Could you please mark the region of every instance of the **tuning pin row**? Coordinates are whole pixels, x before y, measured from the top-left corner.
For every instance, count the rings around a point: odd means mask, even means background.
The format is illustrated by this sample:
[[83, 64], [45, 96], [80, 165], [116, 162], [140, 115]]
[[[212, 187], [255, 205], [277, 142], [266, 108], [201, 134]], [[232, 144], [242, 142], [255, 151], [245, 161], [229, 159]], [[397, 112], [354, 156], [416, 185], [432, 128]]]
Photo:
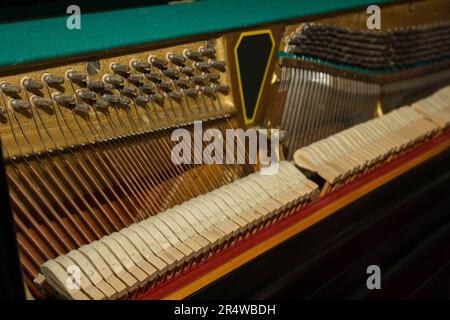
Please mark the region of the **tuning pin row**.
[[[63, 77], [47, 73], [44, 73], [40, 79], [23, 78], [20, 85], [4, 82], [0, 84], [0, 91], [8, 97], [13, 110], [22, 112], [27, 111], [33, 106], [43, 109], [51, 109], [54, 103], [82, 114], [86, 114], [90, 107], [100, 110], [107, 111], [109, 105], [127, 107], [133, 100], [137, 105], [146, 106], [150, 101], [163, 106], [165, 98], [181, 103], [183, 96], [195, 99], [200, 94], [213, 98], [218, 94], [227, 95], [230, 87], [220, 84], [220, 74], [212, 72], [212, 68], [224, 73], [226, 66], [225, 62], [216, 60], [216, 49], [205, 45], [197, 50], [185, 49], [181, 55], [171, 52], [163, 58], [152, 55], [145, 61], [134, 59], [128, 64], [112, 62], [109, 67], [112, 73], [103, 75], [101, 80], [89, 79], [88, 75], [82, 72], [74, 70], [68, 70]], [[63, 86], [67, 80], [75, 86], [75, 95], [66, 95]], [[42, 90], [46, 87], [56, 89], [51, 93], [51, 98], [47, 98]], [[31, 98], [23, 100], [21, 96], [22, 90], [32, 93]], [[122, 95], [115, 95], [114, 90], [118, 91]]]

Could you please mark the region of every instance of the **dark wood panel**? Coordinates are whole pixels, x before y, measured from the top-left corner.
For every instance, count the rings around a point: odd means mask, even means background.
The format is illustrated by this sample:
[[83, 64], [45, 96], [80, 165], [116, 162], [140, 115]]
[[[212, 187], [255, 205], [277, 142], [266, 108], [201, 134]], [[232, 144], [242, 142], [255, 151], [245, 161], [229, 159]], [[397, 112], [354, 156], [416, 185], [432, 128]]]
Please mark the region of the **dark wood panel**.
[[[448, 167], [450, 151], [446, 151], [360, 199], [316, 225], [193, 295], [191, 299], [237, 299], [296, 298], [300, 299], [337, 298], [404, 298], [413, 297], [416, 291], [427, 284], [437, 272], [444, 268], [449, 259], [448, 246], [450, 235], [450, 199], [448, 192], [450, 185], [450, 171]], [[379, 264], [381, 269], [382, 290], [369, 291], [366, 287], [366, 267], [371, 264]], [[439, 294], [430, 289], [427, 294]]]

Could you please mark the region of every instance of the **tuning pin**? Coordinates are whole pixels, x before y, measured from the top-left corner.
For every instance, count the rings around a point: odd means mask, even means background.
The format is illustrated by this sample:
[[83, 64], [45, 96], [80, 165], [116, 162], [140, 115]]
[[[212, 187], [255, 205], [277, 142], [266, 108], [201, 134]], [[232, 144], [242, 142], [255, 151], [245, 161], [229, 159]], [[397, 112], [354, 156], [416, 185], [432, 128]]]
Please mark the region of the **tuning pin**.
[[158, 104], [159, 105], [164, 105], [164, 96], [162, 94], [156, 93], [151, 95], [150, 96], [151, 100]]
[[167, 68], [167, 69], [163, 71], [163, 74], [167, 77], [171, 79], [177, 79], [179, 76], [179, 72], [176, 70], [172, 68]]
[[158, 83], [162, 81], [162, 77], [160, 73], [158, 72], [148, 72], [150, 73], [145, 73], [144, 76], [154, 83]]
[[65, 82], [63, 77], [56, 76], [48, 74], [45, 74], [42, 78], [42, 79], [48, 86], [52, 87], [56, 86], [60, 86], [64, 84], [64, 82]]
[[28, 90], [31, 91], [38, 91], [42, 89], [43, 87], [43, 83], [40, 81], [38, 81], [27, 78], [22, 81], [23, 86]]
[[85, 102], [90, 103], [96, 100], [97, 96], [94, 92], [83, 90], [78, 90], [77, 93], [77, 95], [80, 99], [81, 100]]
[[11, 101], [11, 105], [15, 111], [21, 112], [22, 111], [28, 111], [31, 107], [31, 105], [27, 102], [17, 99], [12, 99]]
[[121, 91], [123, 95], [134, 96], [138, 94], [138, 90], [135, 86], [131, 85], [129, 86], [124, 86]]
[[122, 96], [118, 98], [120, 99], [119, 100], [118, 105], [122, 107], [129, 107], [130, 102], [131, 104], [131, 99], [127, 97]]
[[191, 78], [194, 84], [199, 85], [205, 85], [206, 83], [206, 77], [204, 76], [196, 75]]
[[76, 103], [74, 109], [73, 107], [73, 111], [77, 114], [81, 116], [86, 117], [89, 115], [89, 105], [85, 103], [81, 102], [83, 103]]
[[108, 83], [104, 83], [103, 87], [103, 91], [108, 92], [110, 92], [114, 90], [115, 88], [116, 87], [112, 84]]
[[131, 66], [136, 70], [140, 72], [145, 72], [151, 67], [150, 63], [145, 61], [135, 60], [133, 59], [131, 62]]
[[181, 102], [182, 98], [182, 95], [178, 92], [170, 92], [168, 95], [170, 99], [177, 101], [177, 102]]
[[144, 77], [142, 75], [138, 74], [131, 74], [128, 78], [127, 80], [131, 83], [138, 86], [142, 84], [144, 80]]
[[190, 89], [182, 89], [182, 91], [184, 95], [195, 99], [197, 97], [198, 93], [197, 89], [193, 88], [188, 88]]
[[186, 62], [186, 58], [182, 56], [177, 55], [173, 53], [168, 53], [167, 56], [168, 60], [172, 62], [174, 64], [180, 66], [184, 66], [184, 65]]
[[104, 100], [103, 99], [99, 99], [94, 102], [93, 106], [95, 109], [104, 113], [108, 112], [108, 107], [109, 107], [108, 103]]
[[52, 107], [52, 101], [49, 99], [36, 96], [34, 96], [30, 99], [33, 104], [37, 107], [45, 109], [48, 109]]
[[53, 96], [53, 100], [59, 104], [63, 106], [67, 106], [72, 105], [75, 103], [75, 99], [73, 96], [69, 96], [61, 94], [57, 94]]
[[66, 75], [68, 79], [76, 83], [84, 83], [87, 79], [87, 75], [73, 70], [68, 70], [70, 71], [67, 71]]
[[124, 79], [121, 77], [106, 74], [105, 76], [104, 74], [103, 81], [106, 83], [110, 84], [114, 86], [122, 86], [124, 83]]
[[190, 86], [190, 81], [187, 79], [177, 79], [176, 81], [175, 79], [175, 84], [179, 87], [185, 89], [189, 88]]
[[155, 67], [159, 69], [164, 70], [167, 68], [167, 61], [156, 57], [154, 56], [150, 56], [149, 58], [149, 62]]
[[87, 87], [92, 90], [100, 90], [104, 89], [104, 82], [100, 80], [88, 80], [87, 83]]
[[210, 82], [214, 82], [215, 83], [219, 82], [220, 76], [219, 74], [213, 73], [205, 73], [204, 75]]
[[192, 76], [194, 73], [194, 69], [190, 66], [184, 66], [186, 67], [182, 67], [180, 71], [184, 74], [188, 76]]
[[230, 89], [228, 85], [216, 85], [213, 87], [215, 91], [224, 95], [228, 95], [230, 91]]
[[136, 105], [143, 106], [147, 105], [150, 101], [150, 97], [149, 99], [147, 96], [138, 96], [134, 99], [134, 103], [135, 101]]
[[166, 92], [168, 92], [172, 91], [172, 87], [170, 82], [165, 81], [161, 81], [158, 85], [158, 87], [162, 90]]
[[119, 96], [117, 96], [109, 94], [104, 94], [102, 98], [110, 104], [114, 105], [118, 105], [120, 100], [119, 101]]
[[203, 56], [201, 52], [194, 51], [189, 49], [185, 49], [183, 53], [185, 57], [186, 57], [191, 60], [198, 61], [202, 60]]
[[206, 47], [202, 46], [199, 50], [202, 55], [209, 58], [215, 58], [216, 51], [215, 48], [210, 47]]
[[9, 96], [14, 96], [18, 95], [21, 91], [20, 87], [16, 85], [4, 82], [0, 84], [0, 88], [3, 92], [5, 94]]
[[226, 65], [225, 61], [211, 60], [210, 59], [209, 63], [211, 67], [219, 71], [224, 72], [226, 67]]
[[206, 86], [204, 86], [200, 88], [201, 93], [209, 97], [213, 97], [215, 94], [216, 93], [214, 88]]
[[116, 63], [112, 63], [114, 64], [111, 64], [111, 69], [113, 72], [125, 77], [128, 77], [130, 73], [130, 70], [128, 66], [123, 64]]
[[205, 72], [209, 70], [211, 66], [209, 63], [203, 62], [194, 62], [194, 67], [199, 70]]
[[152, 94], [155, 92], [155, 88], [154, 85], [150, 84], [145, 84], [139, 87], [140, 91], [146, 94]]

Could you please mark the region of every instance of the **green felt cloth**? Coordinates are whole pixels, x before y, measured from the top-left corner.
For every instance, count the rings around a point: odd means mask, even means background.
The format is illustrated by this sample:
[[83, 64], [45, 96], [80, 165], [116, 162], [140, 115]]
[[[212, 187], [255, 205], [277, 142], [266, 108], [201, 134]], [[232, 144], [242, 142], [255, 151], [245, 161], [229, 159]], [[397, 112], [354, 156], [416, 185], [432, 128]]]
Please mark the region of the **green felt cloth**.
[[230, 0], [204, 0], [196, 2], [171, 5], [162, 5], [94, 13], [81, 14], [81, 30], [67, 30], [66, 25], [66, 17], [60, 17], [3, 24], [0, 25], [0, 66], [8, 66], [98, 51], [105, 51], [114, 48], [154, 42], [162, 40], [252, 26], [259, 24], [365, 6], [375, 3], [380, 4], [391, 2], [387, 0]]

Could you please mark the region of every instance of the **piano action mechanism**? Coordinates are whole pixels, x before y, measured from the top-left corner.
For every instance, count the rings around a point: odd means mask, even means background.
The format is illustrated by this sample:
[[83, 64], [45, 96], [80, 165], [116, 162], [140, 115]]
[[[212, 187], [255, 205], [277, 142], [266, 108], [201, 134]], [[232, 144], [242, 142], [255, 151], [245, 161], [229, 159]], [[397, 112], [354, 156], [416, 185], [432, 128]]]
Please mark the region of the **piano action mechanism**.
[[[439, 147], [424, 158], [446, 149], [449, 145], [450, 103], [450, 7], [446, 1], [410, 3], [382, 5], [382, 29], [367, 31], [365, 8], [310, 17], [297, 17], [240, 29], [232, 28], [153, 43], [16, 66], [6, 66], [0, 74], [0, 135], [10, 202], [25, 285], [34, 298], [111, 299], [166, 297], [184, 297], [196, 289], [185, 289], [187, 293], [159, 294], [167, 285], [189, 276], [189, 270], [207, 267], [210, 262], [290, 217], [298, 215], [335, 192], [400, 157], [407, 159], [410, 152], [439, 139]], [[246, 150], [244, 164], [174, 163], [171, 153], [177, 143], [171, 137], [174, 129], [184, 129], [192, 135], [200, 120], [204, 131], [211, 129], [223, 140], [228, 129], [278, 129], [281, 146], [276, 151], [280, 167], [275, 175], [261, 175], [261, 162], [249, 163], [248, 142], [238, 137], [222, 145], [224, 154], [231, 149], [235, 159], [239, 148]], [[287, 236], [259, 251], [251, 249], [234, 255], [247, 254], [245, 262], [285, 240]], [[203, 156], [207, 140], [192, 147], [192, 157]]]

